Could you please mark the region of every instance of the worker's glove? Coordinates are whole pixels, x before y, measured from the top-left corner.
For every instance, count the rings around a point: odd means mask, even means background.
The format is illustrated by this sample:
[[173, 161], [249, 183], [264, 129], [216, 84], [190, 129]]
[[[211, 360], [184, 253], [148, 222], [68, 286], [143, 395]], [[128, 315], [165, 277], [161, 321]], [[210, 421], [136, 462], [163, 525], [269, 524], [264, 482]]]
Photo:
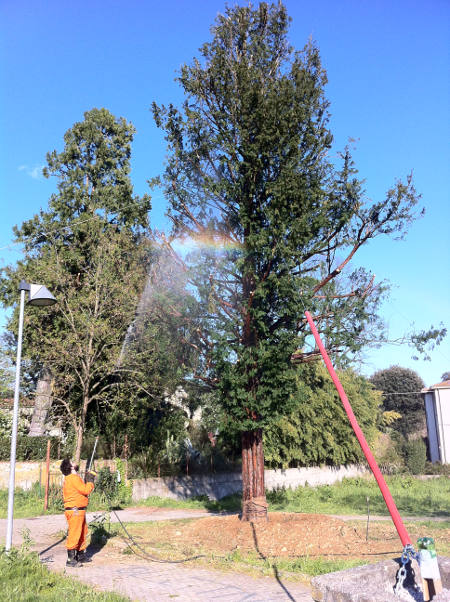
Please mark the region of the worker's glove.
[[92, 471], [88, 471], [86, 474], [85, 478], [85, 482], [88, 483], [94, 483], [97, 475], [96, 472]]

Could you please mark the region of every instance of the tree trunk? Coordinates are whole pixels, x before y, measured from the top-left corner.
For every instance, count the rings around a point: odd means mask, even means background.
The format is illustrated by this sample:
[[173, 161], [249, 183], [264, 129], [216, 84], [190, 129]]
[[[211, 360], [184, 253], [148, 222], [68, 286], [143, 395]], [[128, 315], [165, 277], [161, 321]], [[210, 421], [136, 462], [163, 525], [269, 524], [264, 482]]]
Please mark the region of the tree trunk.
[[83, 427], [80, 422], [80, 424], [78, 427], [77, 433], [76, 446], [74, 457], [74, 462], [79, 465], [81, 454], [81, 449], [83, 438]]
[[45, 424], [47, 416], [52, 404], [52, 399], [53, 379], [50, 369], [44, 368], [37, 384], [32, 418], [30, 428], [28, 435], [32, 437], [37, 436], [43, 436], [45, 433]]
[[243, 491], [242, 514], [242, 520], [253, 522], [263, 520], [267, 520], [267, 503], [265, 495], [264, 474], [264, 458], [262, 438], [262, 429], [253, 430], [242, 433], [242, 481]]

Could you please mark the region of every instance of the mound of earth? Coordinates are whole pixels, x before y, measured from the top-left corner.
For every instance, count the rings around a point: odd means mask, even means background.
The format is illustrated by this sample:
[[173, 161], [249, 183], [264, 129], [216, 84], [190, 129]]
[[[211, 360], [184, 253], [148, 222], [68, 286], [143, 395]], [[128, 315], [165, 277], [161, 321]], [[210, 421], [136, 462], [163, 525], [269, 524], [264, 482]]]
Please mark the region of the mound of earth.
[[255, 551], [262, 557], [334, 557], [357, 558], [366, 557], [367, 561], [377, 560], [387, 555], [394, 556], [401, 554], [402, 546], [393, 525], [389, 523], [372, 525], [369, 540], [366, 541], [365, 524], [360, 522], [357, 527], [342, 520], [325, 515], [269, 512], [268, 521], [250, 523], [241, 521], [237, 515], [225, 516], [214, 516], [183, 521], [164, 521], [156, 523], [136, 526], [129, 525], [130, 530], [141, 542], [156, 548], [162, 545], [169, 545], [175, 549], [206, 550], [220, 554], [227, 553], [237, 550], [244, 552]]
[[286, 556], [290, 557], [307, 556], [335, 556], [358, 557], [368, 554], [392, 553], [397, 555], [402, 549], [396, 533], [390, 533], [389, 540], [366, 542], [362, 530], [350, 525], [342, 520], [325, 515], [288, 513], [269, 513], [269, 521], [250, 523], [241, 521], [238, 516], [208, 517], [177, 526], [177, 531], [181, 531], [185, 543], [196, 543], [211, 549], [222, 551], [240, 549], [244, 551], [255, 550], [263, 556]]

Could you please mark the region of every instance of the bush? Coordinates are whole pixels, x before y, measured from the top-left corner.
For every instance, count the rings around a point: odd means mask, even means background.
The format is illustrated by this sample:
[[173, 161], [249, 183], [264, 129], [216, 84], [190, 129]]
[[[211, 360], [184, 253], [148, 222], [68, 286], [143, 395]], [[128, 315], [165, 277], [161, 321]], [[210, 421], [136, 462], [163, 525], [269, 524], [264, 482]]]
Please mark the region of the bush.
[[118, 506], [130, 502], [132, 494], [132, 485], [125, 482], [124, 465], [120, 459], [115, 459], [117, 470], [113, 473], [108, 466], [100, 469], [96, 481], [94, 491], [91, 497], [94, 505], [96, 501], [109, 506]]
[[117, 496], [118, 490], [118, 484], [117, 477], [116, 473], [111, 472], [110, 467], [102, 467], [98, 473], [95, 485], [95, 489], [102, 494], [107, 498], [111, 499]]
[[415, 439], [405, 443], [405, 458], [406, 464], [410, 472], [415, 475], [422, 474], [425, 472], [426, 461], [427, 459], [426, 446], [422, 439]]
[[433, 475], [444, 476], [450, 477], [450, 464], [446, 464], [436, 463], [427, 462], [425, 468], [425, 474], [429, 475]]
[[379, 433], [373, 445], [373, 453], [382, 473], [391, 475], [401, 472], [405, 470], [405, 463], [403, 453], [403, 441], [401, 441], [402, 437], [395, 433], [391, 435], [387, 433]]
[[[45, 436], [33, 437], [23, 435], [17, 437], [16, 458], [17, 461], [40, 461], [45, 460], [47, 451], [47, 440], [51, 440], [50, 455], [51, 459], [57, 459], [66, 455], [71, 455], [71, 450], [66, 450], [66, 447], [58, 437], [49, 437]], [[0, 437], [0, 461], [10, 461], [10, 456], [11, 436], [6, 437]]]

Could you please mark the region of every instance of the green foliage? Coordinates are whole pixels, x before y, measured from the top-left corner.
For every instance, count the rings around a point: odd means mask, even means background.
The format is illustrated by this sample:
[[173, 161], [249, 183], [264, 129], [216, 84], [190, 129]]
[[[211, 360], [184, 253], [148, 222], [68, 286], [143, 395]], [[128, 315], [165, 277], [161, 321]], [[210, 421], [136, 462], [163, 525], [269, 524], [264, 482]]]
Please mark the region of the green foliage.
[[425, 470], [424, 474], [431, 475], [440, 475], [450, 477], [450, 464], [444, 464], [427, 462], [425, 466]]
[[[11, 437], [12, 429], [12, 413], [6, 412], [0, 410], [0, 438]], [[17, 431], [19, 435], [26, 435], [28, 432], [28, 423], [19, 413], [18, 427]]]
[[[130, 464], [130, 478], [142, 478], [159, 475], [166, 476], [177, 475], [180, 471], [180, 464], [182, 457], [182, 442], [187, 437], [186, 422], [186, 415], [180, 410], [165, 404], [156, 411], [148, 412], [145, 416], [145, 422], [141, 421], [141, 427], [143, 434], [141, 440], [141, 451], [133, 455]], [[145, 447], [145, 440], [149, 442]]]
[[132, 497], [132, 483], [126, 483], [125, 467], [124, 462], [119, 458], [115, 458], [116, 470], [118, 474], [118, 483], [117, 487], [119, 499], [124, 503], [130, 501]]
[[[339, 353], [341, 365], [381, 333], [376, 311], [385, 285], [374, 286], [370, 274], [360, 268], [339, 279], [342, 258], [351, 258], [360, 247], [378, 235], [402, 236], [415, 216], [418, 197], [410, 178], [396, 183], [379, 202], [368, 204], [348, 148], [340, 156], [340, 165], [331, 164], [332, 135], [329, 129], [328, 102], [323, 91], [328, 80], [316, 45], [310, 41], [301, 52], [294, 52], [287, 40], [289, 18], [283, 3], [256, 6], [235, 6], [218, 15], [210, 41], [202, 46], [199, 58], [182, 68], [178, 79], [186, 100], [182, 107], [152, 105], [156, 124], [165, 131], [169, 156], [163, 182], [170, 205], [169, 214], [173, 224], [173, 237], [197, 241], [201, 247], [187, 259], [190, 281], [201, 308], [198, 320], [190, 323], [189, 340], [200, 351], [195, 373], [219, 391], [227, 432], [270, 428], [294, 411], [297, 390], [296, 371], [290, 360], [295, 350], [298, 361], [308, 360], [310, 353], [303, 350], [308, 329], [301, 317], [303, 305], [312, 310], [330, 351]], [[321, 441], [316, 457], [328, 457], [337, 440]], [[349, 448], [342, 455], [337, 449], [334, 460], [354, 454]]]
[[117, 119], [105, 109], [93, 109], [84, 115], [84, 120], [73, 125], [64, 136], [65, 145], [61, 152], [54, 151], [48, 154], [44, 175], [56, 177], [58, 192], [50, 197], [48, 211], [42, 211], [15, 229], [16, 240], [24, 245], [25, 255], [15, 268], [9, 267], [2, 270], [1, 291], [4, 304], [16, 307], [7, 328], [14, 332], [17, 326], [17, 285], [20, 279], [45, 283], [58, 300], [57, 304], [43, 311], [27, 308], [24, 332], [24, 356], [31, 360], [36, 375], [44, 365], [54, 378], [53, 398], [56, 402], [52, 414], [78, 434], [75, 456], [78, 460], [90, 403], [106, 404], [113, 388], [118, 386], [119, 358], [126, 331], [133, 319], [140, 294], [144, 284], [148, 259], [147, 244], [143, 236], [148, 227], [149, 197], [138, 198], [133, 196], [130, 178], [130, 151], [134, 128], [123, 119]]
[[[89, 501], [95, 504], [96, 502], [95, 498], [100, 497], [100, 502], [109, 506], [122, 505], [130, 502], [132, 491], [132, 484], [125, 483], [125, 471], [123, 462], [117, 458], [115, 459], [116, 467], [116, 471], [111, 471], [109, 467], [102, 467], [98, 473], [95, 484], [94, 494], [93, 492], [94, 499]], [[90, 502], [90, 507], [93, 505]]]
[[399, 413], [394, 410], [389, 410], [391, 411], [386, 411], [382, 412], [380, 421], [383, 427], [390, 427], [395, 421], [400, 419], [402, 417], [400, 413]]
[[379, 433], [374, 442], [372, 449], [372, 451], [382, 473], [387, 474], [395, 474], [405, 470], [404, 452], [403, 451], [404, 442], [402, 436], [398, 437], [396, 433]]
[[0, 549], [0, 581], [2, 585], [2, 600], [15, 600], [23, 602], [32, 602], [38, 599], [43, 600], [57, 602], [61, 600], [70, 600], [74, 602], [86, 602], [90, 601], [107, 602], [126, 602], [126, 598], [114, 593], [100, 593], [74, 579], [70, 578], [66, 575], [51, 572], [41, 563], [37, 554], [13, 548], [7, 553], [4, 549]]
[[[186, 373], [191, 374], [195, 354], [186, 339], [187, 335], [186, 321], [195, 311], [196, 303], [186, 289], [185, 274], [175, 262], [161, 249], [151, 248], [151, 270], [136, 311], [136, 316], [125, 337], [121, 355], [121, 386], [113, 391], [114, 396], [106, 411], [98, 414], [98, 429], [105, 434], [101, 444], [111, 458], [117, 454], [114, 450], [116, 445], [123, 449], [125, 432], [127, 435], [129, 456], [145, 455], [150, 446], [156, 459], [155, 466], [165, 443], [167, 429], [177, 440], [186, 436], [185, 423], [189, 400], [196, 397], [196, 388], [191, 384], [185, 384], [179, 400], [180, 386]], [[183, 391], [189, 391], [189, 397], [185, 401]]]
[[[31, 437], [24, 435], [17, 436], [16, 457], [17, 461], [43, 461], [46, 459], [47, 447], [47, 442], [50, 438], [51, 443], [50, 452], [51, 459], [56, 459], [64, 456], [67, 450], [64, 444], [56, 437], [38, 436], [40, 437]], [[9, 461], [10, 457], [11, 437], [10, 435], [0, 437], [0, 461]]]
[[424, 403], [420, 393], [421, 390], [424, 386], [424, 382], [417, 373], [412, 370], [396, 366], [391, 366], [390, 368], [378, 371], [369, 379], [377, 390], [383, 392], [383, 411], [394, 411], [400, 413], [402, 416], [391, 425], [393, 429], [398, 431], [405, 436], [410, 433], [414, 433], [425, 427], [425, 418]]
[[97, 492], [103, 494], [106, 499], [111, 499], [117, 495], [118, 489], [118, 484], [117, 477], [116, 473], [111, 471], [109, 467], [102, 467], [98, 473], [95, 484], [95, 488]]
[[[148, 449], [139, 453], [134, 455], [131, 460], [129, 466], [129, 476], [133, 479], [138, 479], [154, 477], [158, 475], [158, 453], [154, 451], [152, 447], [149, 447]], [[160, 474], [165, 477], [165, 472], [160, 470]]]
[[415, 475], [424, 474], [426, 465], [427, 455], [426, 445], [422, 439], [414, 439], [409, 441], [405, 445], [405, 458], [406, 464], [411, 473]]
[[[361, 461], [363, 457], [358, 443], [334, 385], [326, 369], [322, 364], [310, 363], [299, 367], [297, 373], [297, 390], [293, 396], [295, 405], [291, 413], [276, 420], [264, 433], [265, 462], [271, 467], [306, 466], [324, 464], [338, 465]], [[380, 402], [380, 394], [374, 391], [369, 382], [349, 369], [338, 374], [354, 411], [356, 417], [369, 443], [373, 441], [377, 432], [376, 427], [377, 412]]]
[[12, 397], [14, 393], [14, 387], [15, 377], [13, 368], [11, 360], [5, 349], [3, 345], [0, 345], [0, 399], [10, 397]]
[[[14, 501], [14, 516], [17, 518], [31, 517], [45, 514], [44, 509], [45, 485], [37, 482], [28, 490], [24, 490], [21, 488], [15, 488]], [[47, 514], [55, 514], [63, 512], [64, 508], [63, 503], [61, 486], [50, 484], [48, 492], [48, 505]], [[6, 518], [7, 511], [8, 489], [0, 489], [0, 518]]]

